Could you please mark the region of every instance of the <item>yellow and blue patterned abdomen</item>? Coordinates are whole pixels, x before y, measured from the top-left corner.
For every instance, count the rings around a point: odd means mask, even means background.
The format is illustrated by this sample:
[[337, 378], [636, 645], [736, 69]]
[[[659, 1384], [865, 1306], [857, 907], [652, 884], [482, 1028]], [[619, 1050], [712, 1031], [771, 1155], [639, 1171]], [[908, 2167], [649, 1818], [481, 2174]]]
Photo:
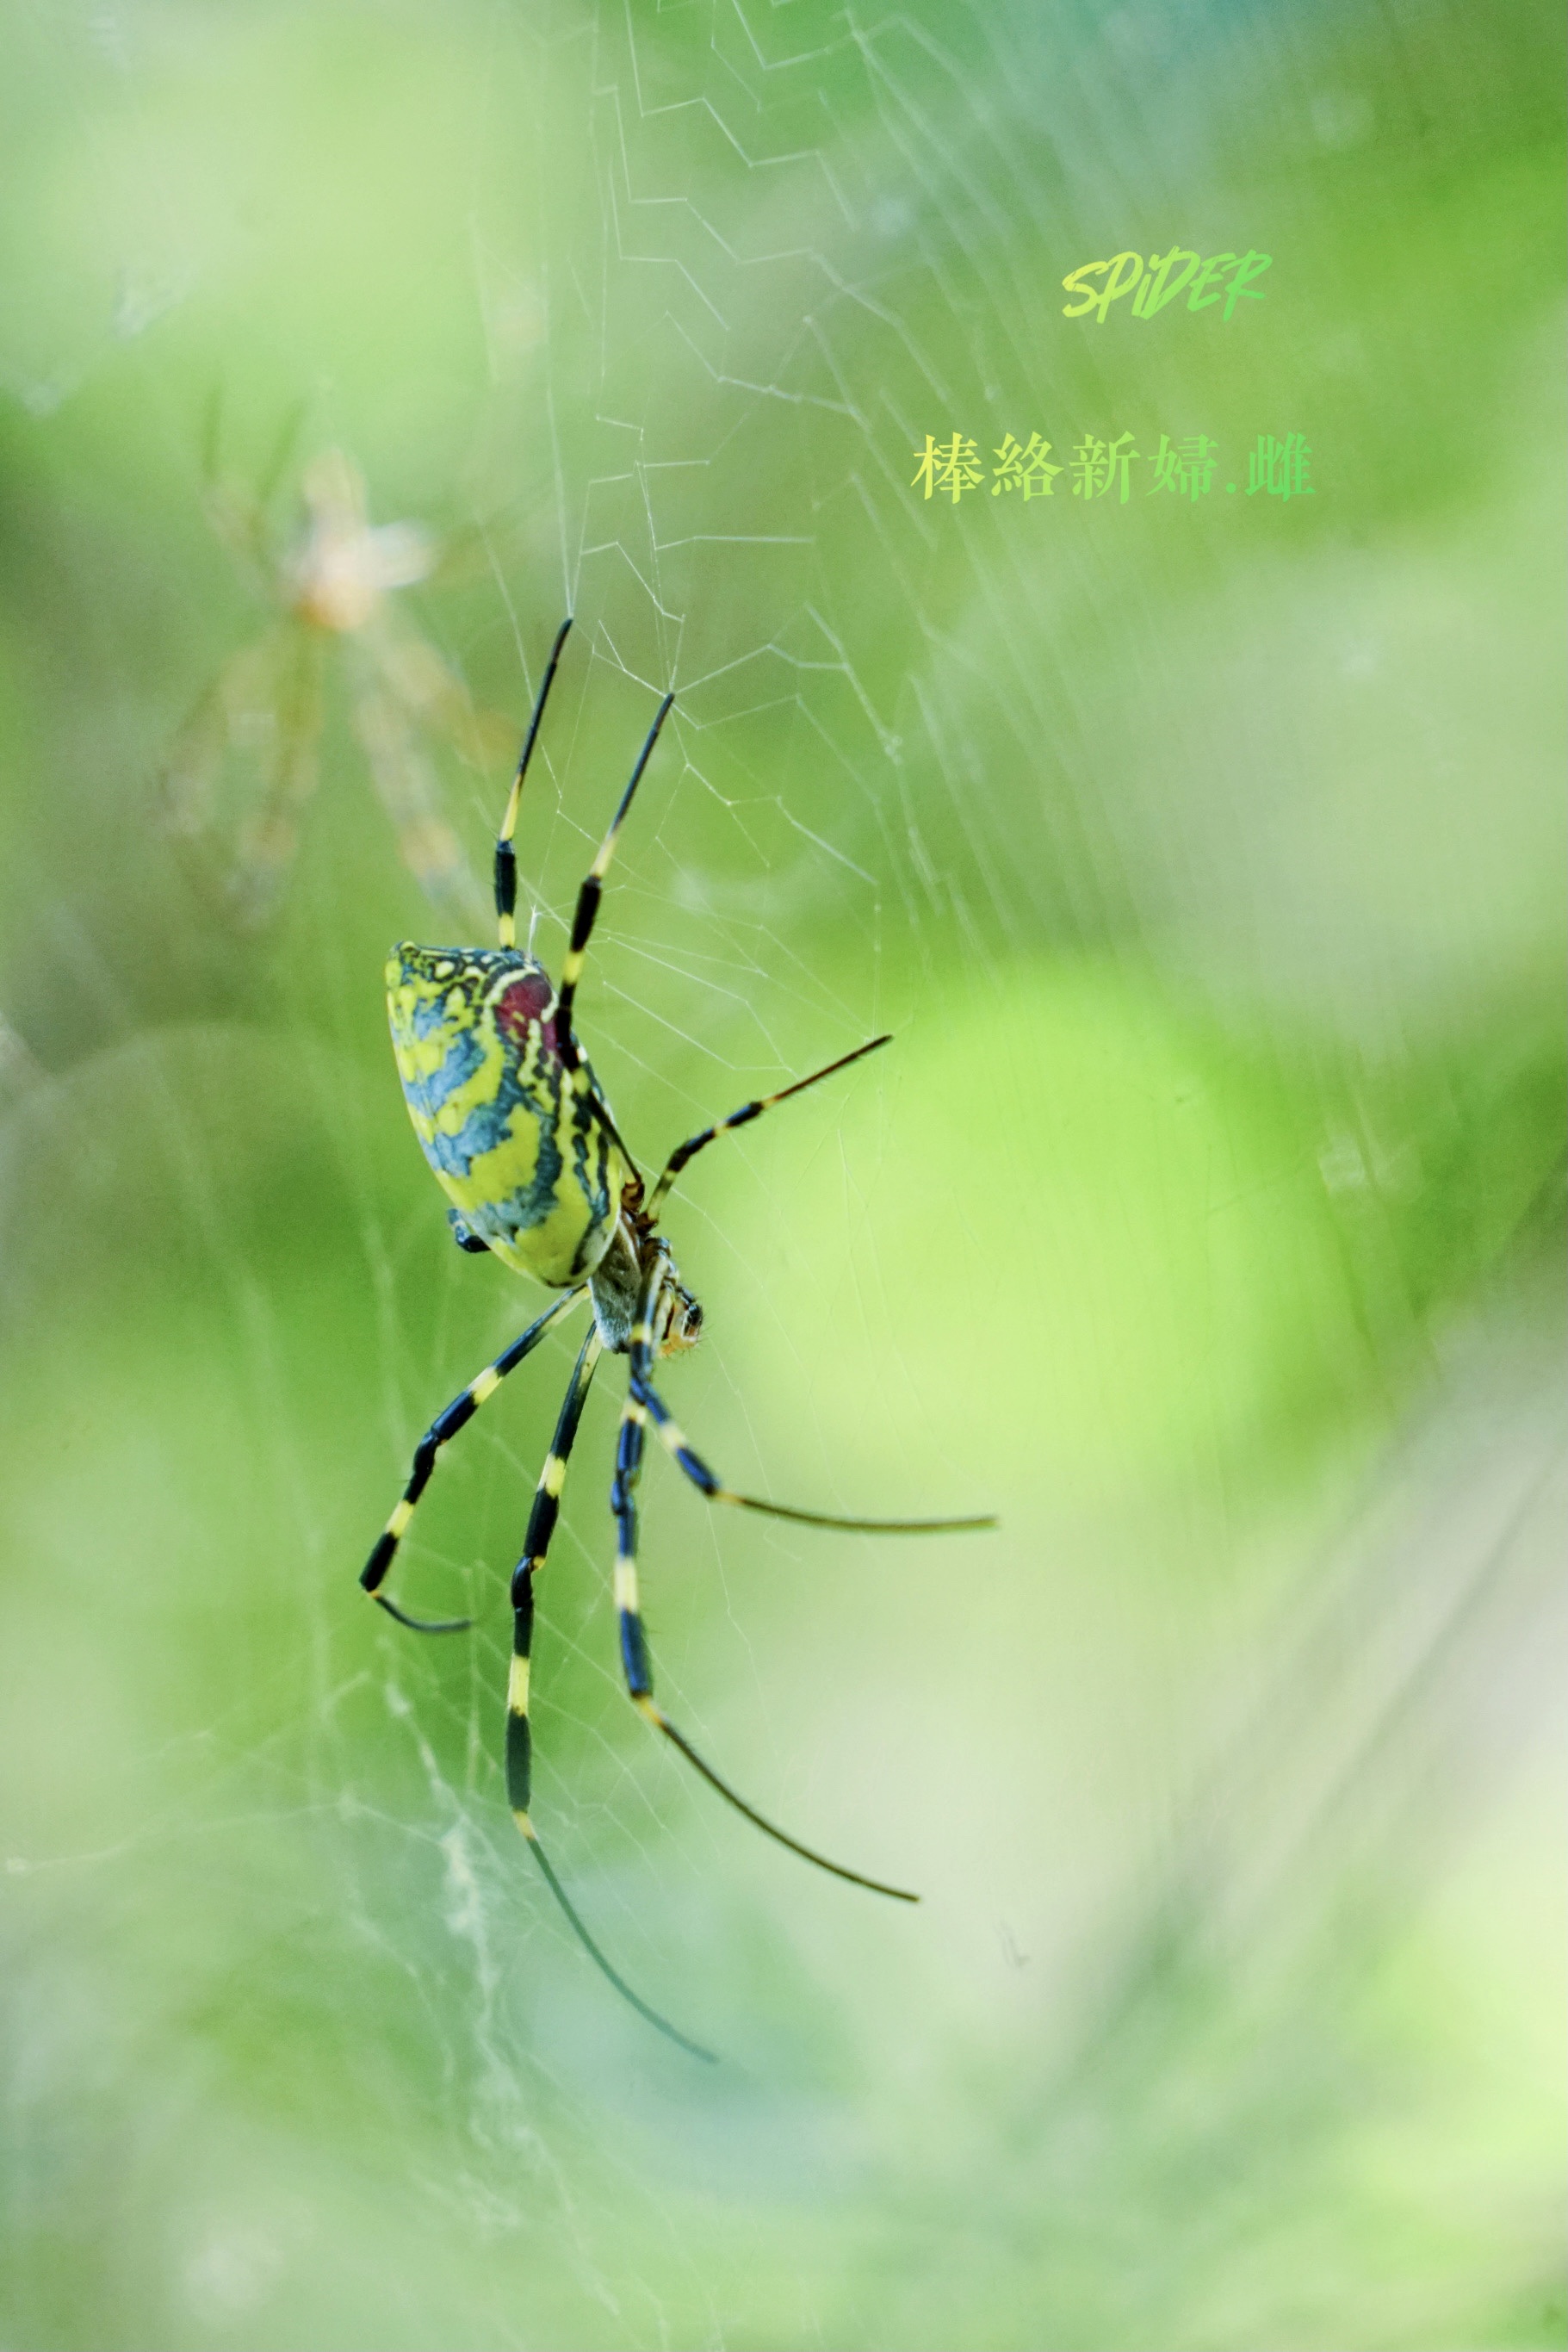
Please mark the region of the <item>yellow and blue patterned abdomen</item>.
[[557, 1050], [554, 1032], [555, 992], [542, 967], [517, 950], [427, 949], [405, 943], [393, 949], [385, 971], [394, 1054], [410, 1116], [423, 1152], [455, 1212], [455, 1222], [513, 1267], [558, 1288], [583, 1282], [598, 1264], [614, 1233], [628, 1168], [571, 1081]]

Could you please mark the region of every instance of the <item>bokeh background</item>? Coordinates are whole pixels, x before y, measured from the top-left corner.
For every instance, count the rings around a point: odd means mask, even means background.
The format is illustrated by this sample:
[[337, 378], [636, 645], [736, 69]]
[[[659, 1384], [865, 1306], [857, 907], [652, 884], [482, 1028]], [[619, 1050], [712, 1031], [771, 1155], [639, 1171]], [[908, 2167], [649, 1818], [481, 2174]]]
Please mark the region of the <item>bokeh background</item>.
[[[0, 2336], [17, 2347], [1050, 2347], [1069, 2352], [1561, 2346], [1562, 53], [1557, 13], [1530, 5], [1039, 9], [918, 1], [886, 15], [818, 5], [119, 1], [6, 13], [0, 445], [6, 2218]], [[894, 1049], [692, 1171], [670, 1226], [708, 1311], [667, 1391], [737, 1484], [830, 1510], [997, 1510], [994, 1535], [898, 1544], [761, 1524], [720, 1524], [655, 1460], [645, 1480], [645, 1584], [660, 1689], [759, 1804], [847, 1861], [919, 1886], [915, 1913], [807, 1871], [685, 1778], [628, 1708], [617, 1682], [605, 1504], [618, 1379], [592, 1401], [550, 1570], [537, 1653], [537, 1807], [563, 1874], [641, 1992], [724, 2053], [704, 2070], [660, 2042], [573, 1946], [507, 1820], [498, 1770], [506, 1585], [573, 1342], [554, 1340], [446, 1459], [401, 1570], [403, 1598], [473, 1609], [470, 1640], [422, 1645], [366, 1608], [354, 1581], [431, 1413], [538, 1309], [502, 1268], [454, 1250], [394, 1085], [380, 995], [386, 946], [486, 932], [481, 888], [507, 755], [444, 721], [383, 749], [383, 771], [439, 803], [473, 875], [433, 906], [401, 857], [365, 746], [366, 642], [320, 639], [319, 782], [272, 918], [225, 892], [226, 860], [295, 722], [285, 661], [236, 688], [200, 840], [171, 826], [166, 780], [211, 689], [277, 621], [310, 462], [339, 448], [361, 468], [372, 521], [418, 523], [440, 562], [385, 604], [506, 743], [526, 715], [552, 630], [578, 616], [518, 835], [539, 951], [558, 959], [573, 891], [659, 696], [680, 698], [615, 868], [580, 1020], [620, 1118], [651, 1160], [685, 1132], [875, 1029]], [[1040, 431], [1063, 461], [1086, 434], [1218, 446], [1208, 499], [925, 501], [913, 449]], [[1066, 321], [1061, 280], [1124, 247], [1269, 252], [1266, 299], [1155, 320]], [[1313, 496], [1246, 494], [1260, 435], [1310, 444]], [[236, 560], [234, 518], [266, 516], [276, 569]]]

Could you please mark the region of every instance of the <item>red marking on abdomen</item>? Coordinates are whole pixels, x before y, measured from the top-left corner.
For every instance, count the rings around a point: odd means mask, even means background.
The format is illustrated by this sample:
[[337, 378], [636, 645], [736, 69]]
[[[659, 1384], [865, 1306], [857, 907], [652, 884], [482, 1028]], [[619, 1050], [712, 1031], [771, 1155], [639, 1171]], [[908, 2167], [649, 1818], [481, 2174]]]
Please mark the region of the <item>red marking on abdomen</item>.
[[540, 1028], [545, 1049], [552, 1055], [556, 1050], [553, 1018], [542, 1019], [548, 1008], [553, 1008], [554, 992], [546, 973], [535, 971], [517, 979], [506, 989], [496, 1002], [495, 1015], [498, 1028], [522, 1052], [528, 1048], [530, 1030]]

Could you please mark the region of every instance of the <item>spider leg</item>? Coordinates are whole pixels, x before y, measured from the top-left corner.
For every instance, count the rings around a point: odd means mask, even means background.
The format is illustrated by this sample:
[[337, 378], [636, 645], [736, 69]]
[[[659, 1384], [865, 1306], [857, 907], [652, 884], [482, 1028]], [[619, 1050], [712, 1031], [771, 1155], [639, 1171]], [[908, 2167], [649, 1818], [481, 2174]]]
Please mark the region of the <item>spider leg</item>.
[[323, 643], [319, 633], [294, 622], [285, 626], [275, 709], [276, 738], [261, 807], [242, 828], [231, 888], [241, 920], [253, 926], [264, 922], [275, 908], [297, 852], [301, 812], [316, 791], [323, 714]]
[[534, 1837], [528, 1815], [531, 1780], [531, 1735], [528, 1712], [529, 1678], [534, 1609], [533, 1580], [537, 1571], [542, 1569], [556, 1526], [570, 1454], [603, 1342], [596, 1323], [591, 1326], [580, 1349], [535, 1492], [526, 1531], [524, 1551], [514, 1571], [511, 1587], [514, 1629], [513, 1653], [508, 1683], [506, 1754], [508, 1801], [524, 1836]]
[[764, 1097], [749, 1101], [730, 1115], [682, 1143], [672, 1155], [659, 1179], [649, 1202], [649, 1214], [653, 1217], [680, 1173], [694, 1157], [720, 1136], [748, 1122], [774, 1106], [804, 1090], [892, 1041], [890, 1034], [881, 1034], [801, 1080]]
[[645, 1373], [637, 1371], [634, 1357], [630, 1394], [653, 1423], [657, 1436], [687, 1477], [710, 1500], [806, 1525], [865, 1533], [927, 1533], [969, 1531], [993, 1528], [998, 1524], [995, 1515], [929, 1519], [873, 1519], [815, 1513], [743, 1495], [727, 1487], [692, 1447]]
[[569, 614], [558, 630], [527, 730], [497, 843], [494, 865], [494, 887], [500, 947], [515, 947], [517, 870], [512, 838], [517, 818], [523, 785], [564, 644], [573, 622]]
[[579, 1096], [587, 1099], [608, 1136], [615, 1144], [642, 1191], [635, 1160], [622, 1139], [580, 1055], [571, 1024], [575, 994], [601, 898], [603, 880], [613, 856], [620, 831], [674, 698], [672, 692], [663, 699], [607, 833], [587, 877], [580, 887], [554, 1017], [557, 1049]]
[[[674, 698], [671, 692], [664, 698], [608, 830], [587, 877], [580, 887], [568, 951], [563, 961], [557, 1013], [557, 1028], [570, 1039], [575, 992], [601, 903], [603, 880], [612, 858], [622, 827]], [[569, 1058], [563, 1045], [563, 1058]]]
[[395, 827], [401, 856], [427, 896], [436, 898], [464, 896], [464, 884], [472, 885], [460, 844], [441, 813], [440, 793], [434, 769], [418, 740], [405, 708], [382, 686], [367, 662], [354, 664], [353, 729], [368, 758], [376, 792]]
[[258, 506], [264, 515], [272, 499], [296, 446], [309, 407], [309, 400], [301, 397], [286, 411], [276, 442], [256, 484], [256, 496]]
[[162, 764], [159, 781], [165, 821], [174, 832], [194, 837], [213, 820], [215, 783], [246, 691], [269, 667], [273, 647], [271, 635], [231, 656], [180, 729]]
[[[635, 1489], [641, 1469], [648, 1411], [634, 1390], [629, 1393], [621, 1420], [612, 1503], [617, 1524], [615, 1595], [623, 1669], [629, 1696], [640, 1713], [674, 1745], [700, 1775], [739, 1813], [776, 1842], [824, 1871], [870, 1890], [904, 1902], [918, 1902], [918, 1896], [838, 1864], [801, 1843], [760, 1814], [714, 1769], [654, 1701], [646, 1633], [640, 1608], [636, 1559], [637, 1528]], [[638, 1330], [646, 1331], [651, 1300], [645, 1287]], [[641, 1343], [633, 1337], [633, 1365]]]
[[499, 745], [503, 756], [515, 740], [512, 723], [497, 713], [476, 709], [465, 684], [384, 594], [356, 636], [386, 688], [416, 730], [448, 740], [466, 764], [486, 774], [493, 767]]
[[525, 1539], [525, 1550], [513, 1577], [514, 1642], [507, 1696], [506, 1764], [508, 1800], [517, 1825], [530, 1847], [555, 1899], [580, 1944], [603, 1975], [627, 2002], [663, 2034], [693, 2055], [712, 2063], [715, 2054], [685, 2035], [641, 1999], [606, 1958], [567, 1895], [540, 1843], [529, 1812], [531, 1783], [531, 1735], [528, 1713], [530, 1658], [534, 1614], [533, 1578], [543, 1566], [557, 1521], [570, 1457], [603, 1342], [596, 1325], [591, 1328], [579, 1355], [536, 1489]]
[[586, 1294], [583, 1287], [566, 1293], [486, 1369], [435, 1418], [415, 1449], [408, 1483], [361, 1574], [361, 1585], [392, 1617], [414, 1631], [442, 1633], [465, 1630], [472, 1620], [421, 1621], [406, 1613], [380, 1590], [432, 1474], [439, 1451], [473, 1416], [561, 1317]]
[[269, 596], [276, 584], [278, 569], [267, 512], [303, 424], [309, 404], [302, 399], [287, 411], [271, 454], [254, 489], [222, 473], [223, 392], [216, 386], [206, 406], [203, 436], [202, 478], [204, 502], [214, 533], [250, 573], [252, 585]]
[[696, 2058], [716, 2064], [716, 2054], [688, 2038], [640, 1998], [609, 1961], [590, 1933], [566, 1893], [531, 1826], [526, 1833], [532, 1852], [559, 1906], [579, 1940], [604, 1977], [635, 2011], [664, 2037]]
[[[281, 617], [228, 657], [176, 735], [162, 765], [159, 782], [163, 818], [193, 862], [197, 885], [218, 903], [232, 906], [235, 894], [234, 843], [219, 838], [232, 828], [227, 794], [220, 792], [230, 761], [258, 801], [273, 791], [279, 755], [277, 734], [287, 717], [288, 687], [300, 660], [294, 624]], [[252, 761], [259, 768], [258, 777], [248, 775]]]
[[[575, 1093], [584, 1098], [605, 1136], [617, 1148], [641, 1192], [641, 1180], [636, 1162], [580, 1053], [570, 1025], [575, 989], [597, 913], [603, 877], [612, 857], [618, 833], [673, 700], [673, 695], [664, 698], [591, 871], [580, 888], [554, 1023], [559, 1057], [570, 1076]], [[516, 945], [517, 866], [512, 838], [517, 819], [522, 789], [564, 644], [573, 622], [569, 614], [557, 632], [525, 737], [496, 846], [493, 881], [500, 946], [508, 949]]]

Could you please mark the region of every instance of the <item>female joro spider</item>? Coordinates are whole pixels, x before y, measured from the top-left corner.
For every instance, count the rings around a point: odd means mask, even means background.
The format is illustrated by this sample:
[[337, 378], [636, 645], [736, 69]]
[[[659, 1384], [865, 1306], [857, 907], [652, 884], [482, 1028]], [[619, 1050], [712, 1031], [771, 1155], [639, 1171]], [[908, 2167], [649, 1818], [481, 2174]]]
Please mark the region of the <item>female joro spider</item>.
[[637, 2011], [680, 2045], [708, 2058], [627, 1987], [587, 1930], [543, 1852], [530, 1817], [529, 1673], [536, 1574], [543, 1568], [590, 1383], [604, 1349], [630, 1359], [610, 1501], [618, 1529], [614, 1591], [624, 1677], [633, 1704], [721, 1796], [767, 1834], [824, 1870], [900, 1901], [918, 1898], [826, 1859], [766, 1820], [727, 1784], [655, 1703], [637, 1584], [635, 1491], [649, 1427], [706, 1499], [812, 1526], [871, 1532], [929, 1532], [991, 1527], [991, 1517], [904, 1522], [850, 1518], [792, 1508], [732, 1492], [690, 1446], [654, 1386], [654, 1361], [695, 1345], [703, 1318], [658, 1227], [663, 1204], [681, 1171], [713, 1140], [891, 1041], [883, 1034], [778, 1093], [749, 1102], [678, 1146], [649, 1193], [573, 1031], [574, 997], [618, 835], [674, 697], [666, 694], [578, 899], [558, 994], [542, 966], [516, 947], [514, 833], [526, 774], [570, 621], [559, 629], [527, 731], [494, 855], [498, 949], [431, 948], [404, 943], [393, 949], [385, 971], [394, 1053], [413, 1128], [449, 1202], [454, 1237], [465, 1251], [486, 1251], [563, 1295], [438, 1414], [416, 1447], [409, 1481], [360, 1579], [364, 1589], [399, 1622], [420, 1633], [460, 1633], [473, 1621], [413, 1618], [381, 1589], [441, 1451], [569, 1310], [587, 1297], [594, 1317], [578, 1357], [538, 1486], [511, 1591], [515, 1633], [507, 1697], [506, 1761], [510, 1808], [564, 1914], [596, 1965]]

